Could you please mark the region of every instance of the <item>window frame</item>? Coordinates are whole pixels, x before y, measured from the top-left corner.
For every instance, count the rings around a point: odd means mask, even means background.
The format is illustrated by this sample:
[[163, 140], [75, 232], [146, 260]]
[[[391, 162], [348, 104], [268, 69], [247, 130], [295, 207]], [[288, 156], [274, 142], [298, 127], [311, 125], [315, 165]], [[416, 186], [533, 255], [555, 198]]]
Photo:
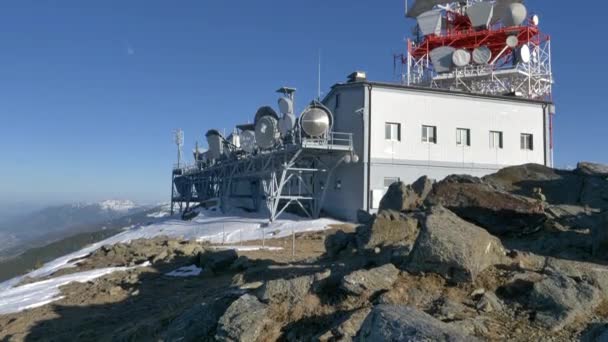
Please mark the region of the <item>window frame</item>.
[[[401, 131], [402, 133], [401, 127], [401, 123], [393, 122], [385, 122], [385, 139], [386, 141], [397, 142], [401, 142]], [[393, 136], [393, 127], [396, 127], [396, 140]], [[390, 137], [387, 136], [388, 131], [387, 130], [390, 126]]]
[[[534, 151], [534, 135], [529, 133], [521, 133], [520, 136], [520, 149], [526, 151]], [[526, 139], [529, 138], [529, 140]]]
[[[466, 147], [470, 147], [471, 145], [471, 129], [465, 128], [456, 128], [456, 145], [459, 146]], [[462, 137], [461, 132], [465, 132], [465, 140], [466, 140], [463, 144], [462, 139]]]
[[[491, 130], [490, 132], [489, 130], [489, 145], [490, 149], [497, 150], [505, 149], [504, 148], [504, 135], [503, 131], [495, 131]], [[495, 133], [496, 134], [498, 135], [498, 146], [495, 145], [493, 137]]]
[[[421, 138], [422, 143], [431, 144], [437, 144], [438, 139], [437, 138], [437, 126], [427, 125], [422, 125], [422, 134]], [[429, 134], [428, 136], [429, 128], [432, 133], [432, 136], [433, 140], [429, 139]]]

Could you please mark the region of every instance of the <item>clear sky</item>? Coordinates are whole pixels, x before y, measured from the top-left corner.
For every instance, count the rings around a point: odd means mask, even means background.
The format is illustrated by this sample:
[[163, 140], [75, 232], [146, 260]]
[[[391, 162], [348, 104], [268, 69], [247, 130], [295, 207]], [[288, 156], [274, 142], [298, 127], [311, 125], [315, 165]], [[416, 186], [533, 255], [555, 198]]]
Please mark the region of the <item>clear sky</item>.
[[[168, 200], [170, 185], [170, 168], [176, 157], [171, 131], [179, 126], [186, 131], [186, 151], [191, 151], [195, 140], [204, 141], [203, 135], [208, 128], [230, 129], [236, 124], [250, 121], [259, 105], [276, 104], [275, 90], [284, 84], [298, 88], [299, 108], [316, 94], [318, 49], [322, 51], [322, 87], [325, 93], [333, 83], [344, 81], [346, 75], [357, 69], [367, 71], [369, 79], [387, 81], [393, 80], [393, 53], [402, 51], [412, 22], [404, 20], [402, 0], [313, 0], [299, 1], [243, 0], [224, 1], [200, 0], [163, 1], [157, 0], [66, 0], [60, 1], [6, 0], [0, 9], [0, 201], [87, 201], [108, 198], [128, 198], [146, 202]], [[606, 92], [607, 68], [601, 64], [608, 49], [601, 39], [605, 28], [605, 4], [595, 4], [594, 10], [574, 11], [569, 2], [530, 0], [527, 6], [541, 17], [541, 28], [552, 36], [556, 83], [554, 95], [558, 111], [556, 119], [556, 166], [574, 166], [579, 159], [608, 163], [608, 96]]]

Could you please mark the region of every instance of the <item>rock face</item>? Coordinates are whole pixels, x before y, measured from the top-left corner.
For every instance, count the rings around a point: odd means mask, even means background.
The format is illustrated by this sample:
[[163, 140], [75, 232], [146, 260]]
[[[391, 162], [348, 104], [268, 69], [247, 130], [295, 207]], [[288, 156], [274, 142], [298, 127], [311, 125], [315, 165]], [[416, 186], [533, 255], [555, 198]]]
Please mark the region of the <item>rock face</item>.
[[593, 255], [599, 258], [608, 259], [608, 212], [607, 212], [600, 216], [599, 221], [593, 229]]
[[473, 281], [480, 272], [492, 265], [500, 263], [504, 260], [505, 252], [500, 241], [483, 229], [461, 219], [450, 211], [442, 207], [435, 207], [425, 216], [420, 234], [412, 252], [410, 261], [407, 269], [417, 272], [433, 272], [458, 282], [466, 282]]
[[364, 321], [368, 315], [371, 311], [371, 308], [364, 308], [353, 312], [343, 319], [334, 327], [330, 330], [318, 337], [319, 342], [332, 341], [341, 341], [346, 342], [351, 341], [356, 336], [360, 329]]
[[368, 270], [362, 270], [356, 271], [344, 277], [341, 283], [341, 288], [351, 294], [357, 295], [372, 294], [382, 290], [387, 290], [391, 288], [397, 279], [400, 271], [392, 264], [388, 264], [386, 265]]
[[466, 341], [477, 341], [475, 337], [468, 336], [456, 329], [442, 322], [423, 312], [410, 307], [389, 305], [380, 305], [375, 307], [365, 320], [357, 337], [356, 341], [416, 341], [420, 342], [425, 341], [451, 342]]
[[381, 211], [385, 210], [404, 211], [414, 210], [422, 205], [425, 199], [429, 193], [433, 185], [433, 181], [424, 176], [409, 186], [402, 182], [398, 182], [391, 185], [385, 195], [381, 200], [379, 210]]
[[265, 317], [268, 310], [267, 305], [259, 302], [257, 298], [251, 295], [247, 294], [241, 297], [232, 303], [221, 318], [219, 319], [217, 331], [215, 338], [219, 341], [230, 341], [255, 342], [259, 337], [265, 324]]
[[288, 280], [284, 279], [279, 279], [267, 281], [259, 290], [258, 294], [258, 298], [264, 302], [277, 303], [287, 302], [287, 303], [295, 305], [303, 299], [310, 291], [316, 276], [302, 276], [304, 277], [299, 277]]
[[451, 210], [459, 216], [484, 228], [496, 235], [502, 235], [513, 232], [519, 232], [525, 228], [540, 225], [546, 218], [543, 207], [539, 202], [529, 198], [508, 193], [494, 188], [477, 178], [469, 176], [450, 176], [436, 184], [427, 198], [427, 205], [441, 205]]
[[355, 238], [354, 234], [345, 233], [344, 231], [338, 230], [337, 232], [327, 237], [324, 242], [325, 246], [326, 253], [329, 257], [334, 258], [338, 256], [342, 252], [346, 250], [350, 245], [355, 243]]
[[369, 226], [360, 226], [357, 230], [357, 244], [360, 249], [373, 249], [376, 247], [396, 246], [403, 247], [412, 247], [418, 235], [419, 230], [418, 225], [418, 220], [411, 215], [407, 215], [396, 211], [381, 211]]
[[219, 272], [228, 270], [233, 263], [238, 259], [238, 253], [234, 250], [225, 250], [221, 251], [209, 251], [200, 255], [200, 266], [204, 268], [208, 268], [214, 272]]
[[553, 273], [541, 281], [534, 284], [530, 297], [530, 307], [537, 309], [536, 321], [543, 326], [554, 331], [558, 331], [578, 318], [591, 312], [601, 303], [600, 298], [600, 293], [598, 289], [584, 282], [577, 283], [576, 281], [559, 273]]
[[580, 162], [577, 166], [576, 173], [587, 176], [595, 176], [608, 177], [608, 165], [586, 162]]

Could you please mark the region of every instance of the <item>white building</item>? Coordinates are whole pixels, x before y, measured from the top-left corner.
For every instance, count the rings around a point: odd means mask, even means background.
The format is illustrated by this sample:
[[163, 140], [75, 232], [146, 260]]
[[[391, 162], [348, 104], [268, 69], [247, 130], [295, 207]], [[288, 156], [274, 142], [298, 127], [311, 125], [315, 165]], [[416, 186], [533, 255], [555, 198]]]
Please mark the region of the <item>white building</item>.
[[551, 125], [552, 103], [515, 97], [483, 95], [367, 81], [362, 73], [351, 75], [349, 83], [335, 85], [322, 102], [334, 113], [334, 131], [354, 133], [356, 153], [361, 157], [360, 163], [339, 166], [329, 186], [323, 210], [331, 215], [353, 220], [357, 209], [373, 212], [377, 210], [381, 198], [390, 184], [399, 180], [409, 184], [424, 175], [439, 180], [451, 174], [487, 175], [507, 166], [531, 163], [552, 166]]

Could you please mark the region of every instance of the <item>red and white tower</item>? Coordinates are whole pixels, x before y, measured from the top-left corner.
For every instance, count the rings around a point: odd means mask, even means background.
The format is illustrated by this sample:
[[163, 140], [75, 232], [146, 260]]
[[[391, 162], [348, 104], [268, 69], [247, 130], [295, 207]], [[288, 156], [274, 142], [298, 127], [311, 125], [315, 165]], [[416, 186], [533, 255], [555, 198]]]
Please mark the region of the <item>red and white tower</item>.
[[525, 98], [551, 100], [553, 79], [551, 67], [551, 54], [550, 37], [539, 30], [539, 17], [529, 13], [522, 0], [416, 0], [407, 12], [407, 16], [418, 20], [413, 32], [413, 38], [408, 39], [407, 55], [398, 56], [402, 65], [402, 82], [411, 85], [486, 94], [520, 96]]

